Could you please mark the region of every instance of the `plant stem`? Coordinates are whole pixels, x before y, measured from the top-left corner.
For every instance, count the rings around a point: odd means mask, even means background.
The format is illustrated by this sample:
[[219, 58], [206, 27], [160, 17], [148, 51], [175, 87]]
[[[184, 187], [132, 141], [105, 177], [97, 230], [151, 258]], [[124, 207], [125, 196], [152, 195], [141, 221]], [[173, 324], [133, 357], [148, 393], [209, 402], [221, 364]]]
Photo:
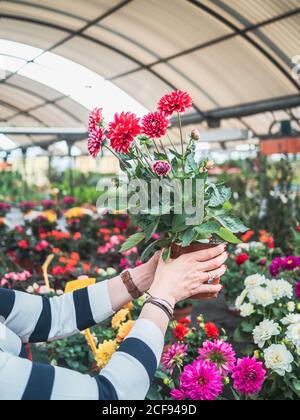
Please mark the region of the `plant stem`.
[[169, 140], [172, 147], [173, 147], [174, 151], [178, 151], [177, 150], [168, 132], [167, 131], [167, 136]]
[[153, 138], [153, 142], [155, 146], [157, 153], [161, 154], [159, 153], [161, 153], [159, 149], [155, 140]]
[[180, 113], [178, 111], [178, 116], [180, 131], [181, 144], [182, 150], [182, 168], [184, 172], [184, 140], [183, 135], [182, 122]]
[[159, 141], [163, 150], [164, 154], [165, 152], [166, 157], [170, 164], [170, 160], [169, 160], [167, 152], [165, 148], [161, 139]]

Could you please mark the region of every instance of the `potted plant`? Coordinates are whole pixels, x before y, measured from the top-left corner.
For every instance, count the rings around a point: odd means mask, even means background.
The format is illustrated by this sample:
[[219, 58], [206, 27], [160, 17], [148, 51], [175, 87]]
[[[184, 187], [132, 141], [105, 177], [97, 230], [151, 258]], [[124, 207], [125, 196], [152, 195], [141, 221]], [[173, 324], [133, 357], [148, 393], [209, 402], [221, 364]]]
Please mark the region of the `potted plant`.
[[[183, 254], [215, 246], [222, 242], [227, 242], [236, 244], [240, 242], [237, 234], [246, 232], [247, 228], [232, 212], [232, 207], [229, 202], [231, 197], [231, 189], [222, 183], [214, 184], [209, 177], [209, 170], [215, 165], [206, 155], [198, 156], [197, 143], [201, 140], [197, 130], [193, 130], [185, 144], [181, 116], [187, 109], [192, 108], [192, 98], [185, 92], [177, 91], [166, 95], [159, 101], [157, 111], [152, 112], [140, 119], [135, 114], [129, 113], [116, 114], [114, 120], [107, 126], [104, 121], [102, 110], [98, 108], [90, 113], [88, 150], [93, 157], [97, 156], [102, 148], [106, 148], [119, 159], [121, 169], [126, 175], [130, 187], [135, 183], [139, 188], [139, 194], [131, 189], [127, 189], [126, 210], [130, 215], [134, 224], [139, 227], [140, 231], [131, 236], [122, 247], [123, 253], [145, 241], [147, 245], [141, 260], [146, 260], [156, 248], [164, 248], [163, 257], [166, 261], [169, 257], [176, 258]], [[177, 149], [168, 132], [173, 115], [177, 115], [181, 144]], [[153, 193], [153, 189], [159, 182], [164, 192]], [[118, 179], [117, 184], [117, 194], [121, 194], [123, 186]], [[159, 233], [160, 239], [153, 241], [153, 235]]]

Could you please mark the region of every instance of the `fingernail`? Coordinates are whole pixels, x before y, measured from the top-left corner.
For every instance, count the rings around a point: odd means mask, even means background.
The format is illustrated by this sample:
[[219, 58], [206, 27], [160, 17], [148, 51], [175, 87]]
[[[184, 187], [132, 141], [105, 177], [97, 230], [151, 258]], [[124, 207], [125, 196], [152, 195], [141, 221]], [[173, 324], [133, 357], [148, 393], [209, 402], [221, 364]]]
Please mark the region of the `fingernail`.
[[227, 249], [227, 244], [225, 244], [224, 247], [224, 251], [228, 250]]

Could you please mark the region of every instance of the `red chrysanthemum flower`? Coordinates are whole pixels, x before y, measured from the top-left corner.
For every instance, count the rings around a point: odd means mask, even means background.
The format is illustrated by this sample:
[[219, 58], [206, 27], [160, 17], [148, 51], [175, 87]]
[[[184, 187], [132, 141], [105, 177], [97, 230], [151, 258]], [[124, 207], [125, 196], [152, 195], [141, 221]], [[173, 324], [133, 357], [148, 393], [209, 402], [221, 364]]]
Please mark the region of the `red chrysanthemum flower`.
[[103, 126], [103, 118], [102, 109], [100, 108], [96, 108], [92, 110], [89, 115], [89, 132], [92, 132], [96, 130], [96, 131]]
[[142, 133], [149, 137], [154, 139], [156, 138], [160, 138], [166, 135], [167, 131], [167, 129], [171, 124], [168, 118], [163, 113], [159, 112], [153, 112], [155, 113], [150, 113], [143, 117], [142, 122]]
[[249, 255], [245, 253], [243, 253], [241, 254], [236, 257], [236, 264], [240, 266], [244, 264], [245, 262], [249, 260]]
[[190, 332], [189, 328], [182, 324], [179, 324], [174, 328], [173, 333], [175, 338], [180, 341], [183, 341], [184, 337]]
[[168, 162], [164, 161], [157, 161], [152, 164], [152, 171], [157, 175], [161, 177], [166, 176], [167, 176], [172, 169], [172, 167]]
[[160, 100], [158, 104], [158, 110], [165, 114], [165, 115], [170, 116], [175, 112], [179, 113], [183, 113], [188, 109], [192, 108], [193, 105], [191, 97], [186, 92], [180, 91], [177, 91], [167, 94], [162, 98]]
[[220, 334], [217, 326], [213, 323], [209, 323], [205, 324], [205, 330], [207, 337], [212, 339], [216, 339], [218, 338]]
[[109, 124], [109, 132], [107, 136], [110, 140], [112, 148], [119, 153], [128, 154], [130, 146], [133, 141], [135, 137], [141, 133], [141, 128], [139, 124], [139, 119], [135, 114], [131, 113], [124, 113], [115, 115], [114, 121]]
[[95, 158], [96, 158], [99, 153], [101, 149], [102, 144], [105, 138], [103, 130], [98, 128], [97, 130], [94, 130], [89, 133], [88, 144], [88, 151], [91, 156]]

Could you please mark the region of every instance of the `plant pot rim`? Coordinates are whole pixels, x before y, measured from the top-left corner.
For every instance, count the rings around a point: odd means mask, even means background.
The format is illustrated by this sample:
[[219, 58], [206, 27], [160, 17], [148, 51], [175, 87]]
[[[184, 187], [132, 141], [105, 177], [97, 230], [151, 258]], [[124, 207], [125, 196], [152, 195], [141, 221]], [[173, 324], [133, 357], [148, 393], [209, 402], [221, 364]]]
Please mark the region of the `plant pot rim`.
[[201, 242], [195, 242], [190, 245], [186, 247], [184, 247], [181, 245], [174, 243], [171, 246], [171, 257], [172, 259], [176, 259], [183, 255], [202, 250], [206, 250], [212, 248], [213, 248], [222, 244], [226, 245], [226, 242], [216, 241], [217, 240], [213, 240], [205, 243]]

